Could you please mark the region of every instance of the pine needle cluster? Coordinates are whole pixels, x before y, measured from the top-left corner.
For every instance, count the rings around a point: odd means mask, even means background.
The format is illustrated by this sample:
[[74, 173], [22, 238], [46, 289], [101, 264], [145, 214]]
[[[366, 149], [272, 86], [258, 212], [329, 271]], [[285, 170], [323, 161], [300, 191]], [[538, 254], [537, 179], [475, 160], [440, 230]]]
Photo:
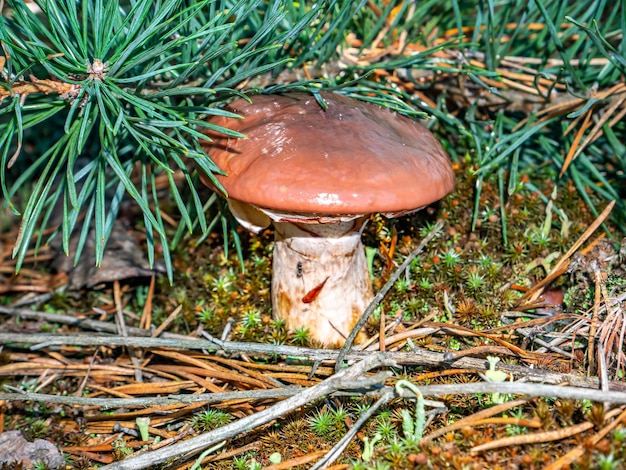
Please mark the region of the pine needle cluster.
[[[100, 263], [122, 201], [129, 197], [142, 209], [150, 263], [155, 259], [155, 239], [161, 244], [168, 273], [173, 274], [169, 251], [173, 239], [168, 237], [160, 207], [159, 181], [165, 181], [180, 216], [180, 231], [190, 231], [198, 226], [205, 234], [210, 228], [197, 187], [195, 169], [210, 176], [220, 171], [198, 145], [206, 129], [236, 136], [240, 134], [207, 123], [207, 117], [227, 113], [218, 105], [241, 93], [249, 79], [270, 74], [275, 76], [290, 65], [328, 60], [343, 39], [342, 31], [363, 3], [330, 1], [316, 3], [249, 0], [232, 1], [198, 0], [96, 0], [92, 1], [38, 0], [34, 3], [6, 0], [0, 24], [1, 68], [0, 109], [0, 179], [5, 202], [23, 220], [14, 251], [18, 270], [29, 248], [47, 243], [51, 237], [61, 236], [64, 251], [70, 254], [70, 236], [76, 232], [81, 234], [74, 257], [78, 261], [88, 236], [94, 236], [96, 263]], [[319, 86], [313, 82], [297, 80], [280, 88]], [[221, 217], [225, 231], [229, 219]], [[19, 193], [20, 204], [14, 203]]]

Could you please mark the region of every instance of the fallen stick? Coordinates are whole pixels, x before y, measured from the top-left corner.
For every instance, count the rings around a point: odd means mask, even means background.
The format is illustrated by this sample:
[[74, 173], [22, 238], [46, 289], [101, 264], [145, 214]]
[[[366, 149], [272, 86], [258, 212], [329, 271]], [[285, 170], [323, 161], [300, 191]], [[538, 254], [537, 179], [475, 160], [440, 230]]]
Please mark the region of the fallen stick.
[[[103, 409], [124, 408], [142, 408], [148, 406], [201, 403], [211, 404], [235, 400], [262, 400], [292, 397], [302, 392], [305, 388], [297, 387], [216, 393], [192, 394], [176, 394], [154, 397], [124, 398], [91, 398], [23, 392], [15, 387], [5, 386], [5, 389], [15, 393], [0, 393], [0, 400], [15, 401], [33, 401], [82, 406], [98, 406]], [[614, 391], [601, 392], [597, 389], [590, 388], [516, 382], [477, 382], [473, 383], [431, 385], [418, 386], [423, 396], [489, 394], [495, 393], [517, 395], [524, 395], [530, 397], [546, 397], [607, 402], [614, 404], [626, 404], [626, 392]], [[340, 390], [328, 393], [333, 396], [361, 396], [380, 397], [391, 388], [382, 387], [375, 390], [366, 391], [362, 390], [344, 391]], [[401, 398], [413, 398], [410, 394]]]

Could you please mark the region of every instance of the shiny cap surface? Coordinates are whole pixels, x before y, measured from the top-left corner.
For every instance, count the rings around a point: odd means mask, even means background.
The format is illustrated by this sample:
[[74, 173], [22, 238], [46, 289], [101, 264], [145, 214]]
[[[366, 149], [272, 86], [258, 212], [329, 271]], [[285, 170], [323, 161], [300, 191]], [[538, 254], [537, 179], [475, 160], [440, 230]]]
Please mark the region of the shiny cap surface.
[[246, 134], [247, 140], [209, 133], [214, 142], [204, 141], [203, 146], [215, 163], [226, 172], [225, 176], [215, 175], [231, 198], [267, 209], [287, 212], [326, 215], [364, 214], [373, 212], [400, 213], [422, 207], [442, 198], [453, 189], [455, 179], [448, 156], [430, 131], [415, 121], [382, 107], [333, 93], [320, 93], [328, 107], [325, 111], [311, 94], [293, 93], [282, 95], [260, 95], [252, 97], [252, 103], [239, 99], [230, 104], [227, 109], [241, 115], [243, 120], [219, 116], [211, 118], [211, 123]]

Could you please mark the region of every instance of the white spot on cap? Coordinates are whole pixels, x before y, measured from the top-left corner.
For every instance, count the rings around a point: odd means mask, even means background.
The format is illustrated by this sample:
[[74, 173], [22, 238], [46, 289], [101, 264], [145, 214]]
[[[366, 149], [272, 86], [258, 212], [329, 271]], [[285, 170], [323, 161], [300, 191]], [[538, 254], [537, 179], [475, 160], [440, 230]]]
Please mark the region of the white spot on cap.
[[341, 200], [338, 194], [328, 193], [319, 193], [315, 198], [313, 202], [321, 206], [328, 206], [340, 204]]

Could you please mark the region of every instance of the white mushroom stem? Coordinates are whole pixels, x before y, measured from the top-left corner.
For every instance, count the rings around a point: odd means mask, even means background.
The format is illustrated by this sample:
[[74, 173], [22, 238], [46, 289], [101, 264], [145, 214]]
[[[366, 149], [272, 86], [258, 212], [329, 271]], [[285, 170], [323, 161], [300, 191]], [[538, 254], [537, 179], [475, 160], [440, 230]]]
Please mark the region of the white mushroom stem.
[[326, 346], [336, 346], [341, 345], [373, 297], [372, 288], [361, 238], [361, 232], [365, 219], [361, 217], [350, 221], [322, 224], [275, 222], [275, 243], [273, 263], [272, 300], [275, 317], [285, 319], [287, 328], [291, 331], [304, 327], [308, 329], [312, 339]]

